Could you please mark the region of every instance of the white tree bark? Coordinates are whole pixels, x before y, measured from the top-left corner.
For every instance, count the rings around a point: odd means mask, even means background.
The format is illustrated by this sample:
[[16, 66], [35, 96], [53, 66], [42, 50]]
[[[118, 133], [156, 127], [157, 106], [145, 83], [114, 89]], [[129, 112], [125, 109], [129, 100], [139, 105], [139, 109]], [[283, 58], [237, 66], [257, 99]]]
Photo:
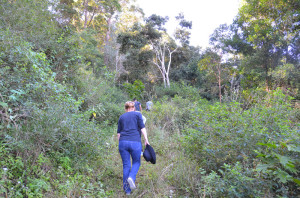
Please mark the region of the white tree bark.
[[85, 0], [83, 4], [84, 4], [84, 29], [88, 28], [87, 27], [88, 15], [88, 7], [87, 9], [88, 5], [88, 0]]
[[[172, 55], [177, 49], [177, 48], [171, 51], [170, 48], [167, 43], [160, 39], [158, 43], [151, 42], [151, 44], [155, 54], [155, 57], [153, 61], [154, 66], [155, 64], [161, 73], [163, 79], [164, 85], [164, 87], [170, 87], [169, 74], [170, 69], [172, 61]], [[168, 56], [168, 60], [166, 58], [166, 56]], [[169, 61], [167, 62], [167, 66], [166, 64], [166, 61]]]

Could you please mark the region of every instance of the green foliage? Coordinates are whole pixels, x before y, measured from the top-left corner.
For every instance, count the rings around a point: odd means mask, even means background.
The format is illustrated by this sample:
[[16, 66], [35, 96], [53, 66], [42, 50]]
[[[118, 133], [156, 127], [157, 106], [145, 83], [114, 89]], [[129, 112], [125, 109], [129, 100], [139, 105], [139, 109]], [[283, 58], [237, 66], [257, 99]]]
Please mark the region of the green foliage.
[[[0, 21], [0, 27], [1, 31], [8, 30], [12, 33], [13, 37], [21, 37], [28, 42], [32, 43], [38, 50], [46, 49], [55, 43], [55, 38], [57, 31], [57, 25], [51, 12], [49, 8], [51, 5], [50, 1], [46, 0], [40, 0], [24, 1], [18, 0], [14, 1], [4, 0], [0, 4], [0, 14], [1, 12]], [[9, 43], [4, 40], [1, 41]]]
[[183, 13], [179, 13], [179, 15], [175, 17], [176, 19], [179, 23], [180, 29], [178, 26], [177, 29], [175, 31], [174, 36], [176, 40], [177, 38], [180, 42], [182, 46], [187, 46], [189, 45], [189, 41], [191, 33], [190, 30], [192, 27], [192, 21], [187, 21], [184, 17]]
[[279, 142], [278, 145], [272, 142], [268, 143], [258, 143], [258, 145], [265, 146], [265, 149], [262, 148], [261, 151], [256, 150], [257, 157], [261, 159], [261, 163], [257, 165], [256, 169], [261, 172], [267, 175], [272, 179], [275, 177], [275, 180], [279, 180], [279, 182], [286, 183], [290, 181], [294, 181], [296, 183], [300, 186], [300, 182], [299, 178], [294, 178], [297, 174], [299, 172], [298, 168], [300, 167], [300, 161], [297, 157], [300, 150], [299, 142], [289, 143], [291, 142], [287, 140], [286, 142]]
[[[89, 122], [90, 111], [80, 111], [84, 94], [78, 93], [76, 84], [67, 84], [64, 80], [70, 83], [75, 81], [73, 74], [77, 72], [77, 64], [72, 64], [82, 58], [77, 55], [76, 36], [72, 36], [70, 31], [60, 35], [56, 45], [49, 49], [37, 51], [35, 43], [29, 43], [21, 36], [14, 34], [13, 30], [0, 30], [0, 61], [2, 66], [0, 70], [0, 93], [0, 123], [1, 159], [5, 159], [1, 163], [1, 196], [16, 197], [39, 197], [50, 196], [55, 197], [64, 196], [72, 193], [76, 196], [86, 196], [105, 197], [104, 185], [90, 172], [83, 172], [89, 169], [94, 169], [93, 164], [89, 168], [88, 163], [93, 162], [102, 153], [103, 141], [105, 136], [94, 122]], [[114, 91], [110, 96], [117, 95], [119, 91], [112, 88], [106, 92]], [[62, 55], [67, 51], [70, 52], [66, 56]], [[50, 42], [56, 42], [50, 38]]]
[[[196, 104], [191, 102], [189, 98], [184, 98], [181, 96], [176, 96], [170, 100], [169, 101], [167, 97], [165, 97], [160, 101], [154, 102], [153, 109], [148, 113], [147, 111], [145, 114], [147, 120], [156, 126], [161, 130], [162, 130], [171, 135], [176, 135], [181, 134], [181, 132], [184, 128], [188, 126], [188, 122], [191, 118], [190, 109], [191, 109], [195, 108]], [[199, 99], [198, 102], [202, 104], [208, 103], [204, 100]]]
[[[13, 154], [11, 149], [8, 144], [1, 144], [4, 142], [1, 142], [0, 153], [1, 158], [0, 165], [1, 166], [0, 173], [1, 178], [0, 183], [0, 194], [6, 197], [45, 197], [43, 196], [60, 197], [66, 195], [96, 197], [104, 197], [108, 195], [103, 189], [103, 185], [91, 171], [83, 172], [72, 168], [72, 160], [68, 157], [62, 155], [64, 154], [56, 153], [52, 153], [49, 155], [39, 154], [35, 159], [30, 158], [25, 161], [20, 157], [17, 157]], [[90, 166], [85, 168], [89, 170]]]
[[140, 24], [136, 23], [133, 27], [129, 29], [125, 32], [123, 32], [118, 35], [117, 42], [120, 46], [120, 53], [127, 56], [125, 60], [124, 60], [122, 64], [125, 70], [119, 74], [119, 79], [123, 85], [124, 82], [134, 83], [135, 80], [140, 79], [147, 79], [147, 72], [149, 71], [150, 61], [152, 57], [152, 52], [144, 46], [147, 44], [147, 35], [143, 34], [143, 29]]
[[[153, 54], [147, 43], [159, 39], [168, 19], [154, 15], [149, 17], [145, 26], [137, 23], [118, 36], [119, 49], [113, 37], [117, 32], [115, 21], [110, 19], [120, 7], [119, 1], [78, 1], [39, 1], [3, 0], [0, 4], [0, 191], [0, 197], [118, 197], [122, 181], [120, 177], [121, 165], [115, 138], [117, 120], [124, 111], [124, 102], [134, 97], [144, 100], [147, 94], [153, 96], [153, 110], [143, 112], [147, 120], [146, 126], [149, 133], [149, 140], [156, 150], [158, 162], [155, 166], [143, 162], [138, 180], [139, 188], [133, 196], [154, 197], [188, 196], [193, 197], [296, 197], [299, 193], [299, 112], [291, 106], [291, 99], [279, 90], [269, 91], [279, 86], [289, 95], [297, 96], [299, 62], [296, 55], [299, 50], [297, 3], [290, 1], [277, 1], [247, 0], [240, 11], [238, 18], [232, 26], [221, 26], [212, 38], [218, 48], [238, 55], [243, 90], [238, 95], [239, 102], [224, 97], [224, 104], [210, 103], [200, 97], [215, 98], [215, 81], [208, 71], [198, 71], [197, 62], [202, 62], [203, 69], [209, 65], [214, 66], [221, 61], [217, 57], [203, 58], [199, 48], [188, 46], [189, 32], [179, 28], [175, 37], [183, 39], [182, 46], [173, 54], [170, 76], [177, 83], [172, 83], [170, 88], [161, 87], [154, 83], [156, 74], [149, 65]], [[181, 27], [190, 29], [191, 25], [181, 14], [179, 18]], [[120, 85], [125, 82], [123, 91], [114, 85], [118, 79]], [[267, 80], [268, 89], [263, 89]], [[224, 80], [222, 89], [227, 88]]]
[[[90, 29], [86, 29], [86, 30], [81, 32], [78, 36], [80, 40], [79, 45], [79, 52], [78, 52], [82, 58], [82, 62], [83, 60], [85, 62], [87, 66], [86, 70], [91, 70], [96, 77], [99, 78], [104, 72], [102, 68], [104, 68], [104, 64], [103, 55], [98, 49], [99, 42], [98, 44], [97, 39], [97, 32], [94, 30]], [[68, 42], [68, 38], [65, 38], [65, 42]]]
[[75, 114], [71, 111], [77, 110], [71, 107], [72, 103], [64, 102], [57, 104], [57, 100], [52, 102], [46, 103], [47, 107], [43, 110], [37, 109], [33, 109], [32, 116], [40, 118], [36, 120], [32, 120], [27, 124], [23, 126], [23, 132], [16, 133], [16, 135], [26, 137], [23, 141], [27, 141], [31, 142], [37, 139], [40, 143], [40, 149], [45, 150], [63, 151], [64, 152], [71, 157], [77, 160], [82, 161], [95, 155], [99, 150], [98, 144], [101, 143], [101, 133], [99, 128], [92, 123], [87, 122], [89, 117], [88, 112], [84, 114]]
[[299, 59], [296, 57], [299, 50], [299, 34], [297, 32], [297, 21], [299, 21], [299, 3], [293, 1], [273, 0], [269, 1], [259, 0], [247, 0], [240, 10], [236, 20], [231, 26], [230, 35], [228, 39], [224, 39], [220, 42], [228, 48], [232, 52], [237, 55], [241, 52], [244, 56], [240, 58], [240, 65], [243, 70], [243, 74], [245, 77], [244, 87], [251, 88], [257, 87], [259, 85], [265, 86], [267, 90], [271, 88], [275, 89], [278, 87], [290, 88], [295, 90], [299, 89], [297, 83], [295, 76], [291, 75], [285, 77], [284, 80], [280, 78], [285, 70], [288, 71], [287, 65], [291, 64], [299, 68]]
[[[0, 170], [0, 174], [1, 178], [0, 183], [0, 194], [5, 195], [11, 197], [15, 196], [18, 197], [22, 197], [22, 190], [18, 189], [21, 183], [20, 181], [15, 181], [20, 179], [22, 179], [21, 178], [23, 174], [24, 164], [21, 158], [19, 157], [15, 158], [11, 155], [9, 151], [10, 149], [6, 146], [4, 145], [2, 141], [1, 140], [0, 151], [0, 157], [1, 155], [0, 165], [1, 169]], [[18, 188], [14, 190], [13, 187]]]
[[[299, 16], [293, 14], [297, 12], [297, 8], [299, 4], [287, 1], [277, 0], [267, 1], [247, 0], [245, 4], [242, 7], [239, 13], [239, 18], [240, 22], [248, 23], [243, 25], [244, 30], [248, 37], [247, 39], [257, 47], [262, 45], [266, 40], [266, 42], [277, 39], [277, 46], [283, 45], [287, 41], [288, 43], [291, 38], [284, 37], [284, 34], [288, 34], [291, 36], [295, 36], [293, 26], [293, 22], [297, 20]], [[263, 16], [260, 18], [257, 16]], [[276, 24], [272, 23], [276, 21]]]
[[150, 16], [145, 20], [149, 26], [150, 29], [150, 27], [152, 28], [160, 30], [164, 30], [166, 31], [166, 29], [164, 27], [164, 26], [167, 22], [169, 19], [168, 17], [162, 17], [158, 15], [154, 14], [153, 14]]
[[125, 94], [118, 88], [113, 84], [110, 71], [105, 70], [105, 78], [101, 74], [101, 77], [97, 78], [96, 75], [89, 71], [82, 69], [80, 72], [80, 77], [75, 79], [77, 92], [78, 97], [81, 97], [83, 102], [80, 107], [81, 111], [86, 111], [86, 115], [89, 115], [90, 121], [94, 120], [96, 123], [104, 126], [109, 125], [114, 125], [117, 121], [119, 117], [124, 111], [124, 101], [128, 100]]
[[202, 180], [205, 184], [204, 188], [200, 190], [205, 193], [213, 197], [223, 197], [221, 196], [230, 197], [259, 197], [268, 195], [268, 191], [269, 183], [267, 182], [260, 182], [259, 178], [255, 177], [255, 173], [253, 169], [243, 167], [239, 162], [233, 165], [224, 164], [224, 166], [216, 172], [212, 171], [210, 174], [203, 176]]
[[[5, 193], [10, 193], [16, 196], [16, 193], [21, 193], [18, 197], [25, 195], [29, 197], [43, 197], [46, 193], [50, 193], [54, 190], [52, 182], [58, 182], [57, 188], [63, 186], [65, 181], [68, 188], [57, 189], [57, 193], [67, 194], [75, 189], [77, 182], [81, 182], [81, 190], [74, 190], [77, 194], [88, 188], [94, 189], [94, 185], [98, 186], [96, 191], [88, 191], [84, 195], [92, 195], [89, 193], [96, 193], [97, 195], [104, 194], [102, 184], [91, 182], [94, 178], [84, 176], [74, 169], [74, 166], [83, 167], [91, 160], [97, 158], [103, 147], [103, 136], [99, 127], [92, 122], [88, 122], [89, 112], [83, 113], [79, 113], [78, 108], [82, 102], [77, 101], [57, 86], [55, 92], [44, 101], [43, 108], [39, 108], [34, 102], [26, 103], [26, 107], [30, 114], [30, 118], [27, 118], [25, 123], [22, 124], [21, 128], [10, 129], [6, 134], [2, 132], [0, 137], [3, 137], [6, 144], [14, 148], [13, 152], [21, 153], [28, 158], [24, 163], [24, 158], [16, 157], [8, 153], [4, 153], [11, 162], [5, 162], [1, 164], [1, 168], [6, 167], [10, 164], [16, 167], [13, 163], [23, 162], [17, 170], [21, 173], [13, 172], [10, 177], [5, 183], [5, 187], [20, 180], [25, 182], [25, 184], [21, 183], [15, 190], [5, 191]], [[73, 184], [69, 186], [69, 178], [65, 175], [75, 174]], [[56, 174], [60, 174], [60, 177], [56, 180], [49, 181], [49, 178]], [[48, 153], [57, 153], [52, 157], [43, 157], [43, 152]], [[53, 160], [58, 153], [61, 156], [56, 159], [58, 166]], [[52, 167], [55, 174], [48, 170]], [[60, 173], [59, 168], [60, 166], [64, 171]], [[15, 171], [11, 166], [7, 169]], [[39, 155], [35, 161], [35, 155]], [[50, 94], [52, 89], [48, 89]], [[81, 179], [77, 178], [78, 174]]]
[[[199, 150], [199, 156], [202, 160], [203, 155], [207, 155], [208, 161], [203, 161], [208, 167], [211, 162], [213, 163], [211, 168], [216, 166], [219, 162], [222, 164], [228, 161], [233, 161], [254, 155], [253, 151], [256, 147], [256, 142], [259, 140], [277, 140], [282, 137], [289, 138], [295, 138], [295, 133], [297, 129], [288, 118], [292, 119], [294, 115], [293, 111], [291, 111], [289, 104], [286, 104], [286, 97], [279, 91], [273, 93], [269, 99], [265, 101], [265, 105], [260, 102], [257, 106], [247, 110], [243, 110], [238, 103], [232, 103], [224, 105], [212, 105], [200, 106], [192, 111], [192, 115], [191, 124], [192, 128], [187, 130], [187, 136], [185, 137], [187, 141], [187, 146], [192, 151], [195, 149]], [[219, 156], [213, 159], [212, 161], [211, 156]]]
[[142, 81], [139, 80], [135, 80], [133, 84], [128, 83], [124, 83], [123, 85], [130, 98], [134, 98], [141, 99], [141, 97], [145, 87]]
[[199, 100], [200, 96], [199, 90], [196, 88], [192, 86], [187, 85], [183, 82], [179, 83], [174, 82], [172, 83], [171, 83], [170, 87], [156, 86], [154, 87], [155, 91], [156, 98], [163, 98], [167, 97], [169, 99], [174, 98], [172, 97], [178, 96], [187, 99], [189, 99], [191, 102]]
[[53, 90], [53, 88], [58, 85], [54, 82], [55, 74], [51, 70], [45, 54], [41, 52], [34, 52], [31, 45], [18, 37], [10, 37], [10, 31], [1, 31], [0, 35], [3, 39], [0, 43], [0, 47], [3, 53], [0, 54], [0, 61], [4, 67], [0, 67], [0, 75], [3, 77], [0, 79], [1, 101], [3, 104], [5, 114], [2, 115], [2, 124], [9, 128], [13, 124], [16, 128], [21, 117], [25, 117], [23, 108], [27, 102], [37, 101], [41, 102], [53, 92], [59, 92], [59, 90]]
[[[182, 141], [184, 147], [187, 154], [197, 161], [200, 167], [207, 171], [219, 171], [222, 167], [224, 163], [229, 164], [233, 164], [240, 162], [252, 168], [252, 172], [256, 171], [255, 164], [259, 163], [256, 158], [258, 152], [263, 164], [256, 168], [263, 171], [271, 186], [278, 182], [271, 177], [274, 176], [280, 178], [282, 182], [285, 180], [292, 181], [294, 177], [296, 183], [298, 180], [296, 175], [299, 164], [296, 160], [298, 154], [287, 150], [288, 146], [294, 148], [299, 147], [298, 125], [295, 125], [296, 113], [291, 107], [289, 98], [284, 95], [279, 89], [265, 96], [265, 99], [256, 103], [256, 105], [246, 110], [241, 109], [241, 104], [233, 102], [228, 104], [200, 105], [191, 112], [190, 127], [186, 129]], [[296, 187], [288, 183], [291, 195], [296, 192]], [[272, 147], [266, 150], [262, 149], [266, 145], [281, 145], [281, 146]], [[281, 144], [286, 141], [286, 147]], [[281, 193], [286, 193], [282, 189]], [[261, 142], [258, 146], [257, 142]], [[270, 144], [267, 142], [275, 142]], [[283, 180], [283, 176], [287, 176]]]
[[198, 163], [191, 159], [186, 156], [179, 156], [178, 160], [174, 166], [173, 171], [168, 174], [168, 180], [172, 186], [175, 186], [178, 191], [178, 195], [188, 195], [192, 197], [207, 197], [205, 196], [214, 197], [254, 197], [269, 196], [269, 189], [272, 187], [270, 182], [267, 180], [262, 180], [258, 177], [255, 169], [248, 167], [248, 163], [242, 164], [238, 162], [232, 165], [226, 164], [222, 165], [219, 170], [207, 172], [203, 169]]
[[179, 47], [172, 57], [172, 69], [170, 72], [170, 78], [172, 81], [179, 82], [184, 81], [186, 84], [191, 85], [197, 87], [203, 86], [202, 74], [200, 72], [198, 68], [198, 63], [201, 57], [200, 52], [200, 47], [195, 47], [189, 46], [187, 47]]

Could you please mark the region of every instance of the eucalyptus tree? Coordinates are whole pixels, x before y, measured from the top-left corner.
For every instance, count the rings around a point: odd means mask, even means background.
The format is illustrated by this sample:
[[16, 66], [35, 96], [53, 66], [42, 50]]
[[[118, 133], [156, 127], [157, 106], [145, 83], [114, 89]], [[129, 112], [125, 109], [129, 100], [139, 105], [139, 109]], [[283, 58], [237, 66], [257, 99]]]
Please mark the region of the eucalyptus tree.
[[142, 10], [142, 9], [135, 5], [133, 0], [120, 0], [121, 10], [122, 11], [117, 12], [114, 18], [114, 20], [111, 29], [112, 29], [110, 39], [106, 43], [104, 47], [104, 51], [108, 60], [107, 62], [109, 62], [110, 70], [114, 72], [115, 74], [115, 82], [119, 79], [124, 70], [123, 66], [123, 62], [127, 61], [126, 60], [126, 56], [120, 52], [120, 45], [117, 41], [117, 39], [118, 35], [123, 33], [126, 32], [130, 32], [131, 28], [136, 24], [138, 24], [140, 20], [141, 21], [144, 14]]
[[168, 21], [168, 17], [162, 17], [154, 14], [147, 18], [146, 21], [146, 27], [149, 40], [149, 43], [154, 53], [154, 56], [151, 62], [158, 68], [160, 72], [163, 79], [164, 86], [166, 87], [170, 87], [169, 74], [170, 68], [172, 61], [172, 54], [177, 50], [178, 46], [174, 42], [170, 36], [166, 33], [166, 29], [164, 27], [165, 23]]
[[118, 26], [118, 18], [122, 13], [124, 9], [126, 10], [130, 1], [131, 0], [108, 0], [104, 1], [96, 0], [60, 0], [56, 8], [62, 17], [61, 21], [65, 21], [70, 22], [66, 25], [76, 27], [80, 40], [79, 45], [87, 66], [86, 68], [93, 70], [98, 77], [105, 67], [111, 72], [113, 72], [117, 61], [117, 57], [118, 49], [116, 41], [116, 37]]
[[[291, 81], [295, 81], [297, 70], [299, 67], [299, 37], [299, 22], [300, 18], [299, 9], [300, 5], [299, 1], [272, 0], [268, 1], [260, 0], [246, 0], [241, 8], [235, 21], [230, 27], [231, 33], [228, 38], [224, 38], [221, 42], [235, 53], [240, 53], [244, 56], [241, 64], [244, 69], [246, 77], [245, 79], [248, 83], [247, 87], [259, 86], [263, 79], [267, 91], [277, 85], [273, 83], [277, 78], [275, 74], [281, 70], [281, 72], [287, 72], [288, 77], [290, 80], [285, 86], [295, 87]], [[292, 66], [288, 68], [287, 64], [291, 64]]]
[[117, 41], [120, 46], [119, 49], [120, 55], [124, 55], [125, 57], [121, 64], [119, 71], [120, 72], [119, 79], [120, 82], [127, 82], [132, 83], [136, 80], [143, 80], [144, 83], [145, 81], [149, 65], [149, 61], [151, 56], [151, 51], [145, 47], [147, 44], [147, 39], [146, 35], [142, 33], [143, 27], [141, 23], [136, 23], [131, 27], [124, 32], [119, 33], [118, 36]]
[[218, 93], [220, 104], [222, 101], [222, 84], [227, 77], [228, 69], [226, 62], [222, 62], [223, 54], [219, 52], [215, 49], [212, 49], [208, 48], [205, 52], [203, 57], [198, 63], [198, 65], [199, 69], [203, 71], [203, 70], [207, 72], [207, 78], [209, 79], [213, 79], [217, 82], [218, 88]]
[[[81, 25], [79, 28], [81, 28], [85, 29], [89, 27], [98, 28], [99, 31], [104, 31], [104, 37], [107, 36], [106, 32], [110, 30], [106, 29], [108, 28], [114, 14], [122, 9], [119, 0], [108, 0], [104, 1], [98, 0], [79, 0], [75, 1], [67, 0], [60, 0], [61, 5], [62, 4], [66, 4], [67, 1], [69, 3], [68, 4], [73, 6], [76, 11], [78, 12], [80, 17], [75, 20], [78, 20]], [[99, 27], [105, 27], [102, 25], [106, 25], [106, 28], [102, 29]]]
[[177, 49], [172, 58], [172, 69], [170, 73], [170, 78], [172, 81], [179, 82], [183, 82], [189, 85], [195, 86], [199, 88], [203, 86], [203, 76], [202, 72], [198, 69], [198, 63], [200, 60], [202, 56], [200, 47], [196, 47], [188, 45], [189, 46], [182, 46]]
[[[118, 43], [120, 43], [120, 52], [127, 55], [127, 58], [123, 65], [127, 72], [123, 72], [127, 78], [126, 81], [129, 80], [128, 77], [131, 76], [131, 80], [132, 82], [137, 79], [146, 79], [149, 81], [153, 81], [153, 76], [157, 79], [161, 76], [165, 87], [170, 87], [170, 81], [169, 77], [173, 54], [175, 53], [179, 46], [173, 38], [168, 35], [164, 26], [168, 21], [169, 17], [162, 17], [154, 14], [145, 19], [145, 24], [137, 23], [128, 31], [120, 33], [118, 37]], [[189, 33], [188, 29], [191, 28], [191, 22], [184, 21], [184, 15], [176, 17], [180, 24], [176, 30], [175, 38], [183, 45], [188, 45]], [[145, 71], [153, 66], [156, 67], [158, 71], [151, 70]]]
[[[174, 39], [169, 36], [166, 32], [166, 30], [164, 27], [165, 23], [168, 21], [168, 17], [163, 17], [155, 15], [151, 15], [150, 17], [146, 19], [146, 26], [148, 26], [148, 33], [155, 32], [157, 33], [155, 34], [160, 36], [149, 37], [149, 41], [151, 48], [154, 52], [154, 57], [152, 60], [152, 62], [159, 70], [163, 79], [164, 87], [170, 87], [170, 80], [169, 78], [173, 55], [177, 50], [179, 46]], [[184, 18], [184, 16], [181, 12], [176, 18], [179, 24], [175, 29], [174, 38], [179, 41], [182, 46], [188, 46], [189, 42], [190, 34], [189, 30], [192, 26], [192, 22], [186, 21]]]

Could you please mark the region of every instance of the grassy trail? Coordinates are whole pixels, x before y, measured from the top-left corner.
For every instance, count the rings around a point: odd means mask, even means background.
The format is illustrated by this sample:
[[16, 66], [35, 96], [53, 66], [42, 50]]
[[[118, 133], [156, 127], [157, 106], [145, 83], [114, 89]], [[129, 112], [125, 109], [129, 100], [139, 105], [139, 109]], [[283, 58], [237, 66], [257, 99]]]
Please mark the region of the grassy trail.
[[[156, 164], [151, 164], [150, 162], [146, 162], [142, 156], [141, 160], [141, 164], [140, 169], [138, 173], [136, 183], [137, 189], [132, 192], [131, 197], [136, 197], [151, 198], [155, 197], [159, 198], [164, 197], [171, 197], [174, 190], [168, 183], [167, 177], [168, 173], [172, 170], [173, 166], [173, 158], [171, 154], [164, 154], [160, 151], [161, 145], [151, 145], [155, 148], [159, 148], [156, 151], [156, 156], [157, 160]], [[122, 163], [121, 158], [118, 151], [118, 145], [116, 140], [110, 148], [111, 154], [105, 159], [107, 170], [111, 176], [108, 178], [106, 178], [106, 182], [104, 182], [107, 186], [107, 191], [113, 192], [111, 197], [116, 197], [121, 198], [126, 196], [122, 188]]]

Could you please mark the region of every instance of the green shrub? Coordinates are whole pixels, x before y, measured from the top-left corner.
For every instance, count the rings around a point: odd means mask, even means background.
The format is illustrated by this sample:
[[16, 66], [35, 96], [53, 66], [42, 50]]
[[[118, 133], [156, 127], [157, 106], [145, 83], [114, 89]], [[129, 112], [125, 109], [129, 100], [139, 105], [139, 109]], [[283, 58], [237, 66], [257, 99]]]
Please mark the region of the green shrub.
[[76, 80], [77, 84], [78, 94], [77, 92], [78, 97], [82, 98], [83, 102], [80, 107], [81, 111], [88, 112], [89, 114], [90, 121], [94, 121], [98, 124], [105, 126], [110, 126], [117, 123], [119, 116], [124, 113], [124, 104], [128, 99], [124, 93], [111, 82], [106, 80], [102, 78], [96, 78], [91, 72], [82, 69], [80, 73], [80, 78]]
[[[175, 96], [175, 97], [170, 100], [169, 100], [165, 97], [160, 101], [154, 102], [153, 109], [149, 112], [145, 112], [144, 114], [147, 119], [151, 123], [150, 127], [157, 127], [161, 130], [166, 132], [171, 135], [172, 134], [180, 134], [182, 130], [188, 126], [188, 122], [190, 119], [192, 115], [190, 110], [196, 107], [196, 103], [192, 103], [188, 98], [186, 98], [179, 96]], [[199, 99], [198, 103], [206, 103], [203, 99]]]
[[[273, 140], [277, 141], [283, 138], [290, 138], [295, 139], [296, 137], [297, 126], [291, 121], [296, 113], [290, 108], [289, 102], [284, 102], [285, 95], [280, 95], [281, 99], [277, 98], [274, 98], [277, 93], [276, 91], [272, 97], [264, 104], [260, 104], [248, 110], [243, 110], [238, 103], [207, 105], [201, 105], [192, 112], [192, 119], [189, 121], [192, 127], [186, 130], [186, 134], [183, 141], [187, 149], [191, 154], [195, 149], [199, 152], [195, 157], [199, 156], [199, 161], [201, 161], [210, 169], [218, 167], [217, 164], [220, 164], [239, 161], [247, 157], [255, 158], [256, 154], [252, 151], [257, 148], [256, 142], [266, 142], [269, 140]], [[209, 160], [202, 161], [204, 158]]]
[[257, 173], [255, 169], [251, 168], [239, 163], [232, 165], [224, 164], [219, 170], [215, 171], [208, 172], [199, 166], [193, 159], [189, 159], [183, 156], [179, 156], [178, 161], [174, 165], [173, 169], [168, 175], [168, 180], [172, 186], [174, 186], [177, 192], [177, 196], [200, 197], [265, 197], [271, 197], [270, 190], [272, 187], [272, 182], [257, 177]]
[[264, 143], [259, 143], [257, 144], [264, 147], [258, 150], [254, 151], [258, 154], [257, 156], [260, 160], [258, 165], [256, 166], [256, 170], [263, 175], [264, 175], [264, 179], [268, 178], [267, 179], [277, 184], [281, 183], [288, 187], [289, 191], [289, 196], [293, 195], [297, 196], [297, 189], [300, 185], [300, 179], [298, 175], [300, 166], [300, 162], [299, 157], [300, 150], [299, 141], [292, 141], [288, 140], [284, 142], [279, 142], [279, 144], [275, 144], [274, 142]]
[[38, 156], [32, 155], [28, 152], [23, 151], [28, 158], [24, 158], [14, 155], [16, 151], [12, 149], [10, 144], [1, 141], [0, 150], [0, 195], [6, 197], [56, 197], [71, 196], [78, 197], [82, 196], [91, 197], [105, 197], [110, 194], [105, 192], [104, 187], [99, 176], [95, 173], [99, 167], [89, 166], [87, 163], [79, 169], [74, 166], [75, 160], [67, 156], [63, 153], [51, 151], [47, 151], [48, 154], [39, 153]]
[[[297, 181], [296, 172], [291, 171], [292, 167], [299, 167], [299, 162], [296, 163], [297, 153], [283, 149], [279, 151], [269, 151], [263, 148], [271, 142], [275, 145], [279, 145], [283, 142], [288, 142], [296, 147], [295, 148], [299, 147], [299, 125], [295, 124], [297, 122], [296, 115], [296, 111], [291, 108], [290, 99], [283, 94], [279, 89], [267, 95], [265, 99], [253, 106], [249, 109], [243, 110], [240, 104], [235, 102], [221, 104], [207, 105], [200, 105], [193, 110], [190, 122], [190, 127], [185, 130], [185, 135], [181, 138], [186, 153], [197, 161], [200, 167], [209, 172], [213, 171], [217, 173], [222, 167], [224, 163], [232, 165], [238, 162], [248, 164], [251, 169], [255, 169], [257, 163], [261, 163], [257, 156], [257, 152], [263, 161], [263, 159], [277, 160], [276, 164], [270, 165], [268, 169], [266, 162], [262, 163], [265, 171], [268, 174], [263, 178], [255, 177], [263, 180], [267, 180], [271, 189], [277, 184], [279, 180], [274, 180], [271, 175], [279, 178], [281, 173], [288, 177], [287, 180], [293, 181]], [[297, 189], [295, 182], [292, 187], [287, 183], [285, 187], [289, 186], [289, 192], [291, 196]], [[286, 163], [284, 169], [282, 169], [282, 163]], [[273, 170], [272, 174], [269, 174], [269, 169]], [[276, 188], [279, 190], [279, 184]], [[288, 161], [282, 162], [283, 159]]]
[[209, 174], [202, 177], [203, 187], [201, 190], [202, 194], [205, 193], [212, 197], [261, 197], [270, 196], [269, 192], [270, 186], [270, 182], [261, 180], [257, 178], [254, 170], [250, 168], [244, 166], [237, 162], [234, 166], [232, 165], [224, 164], [224, 166], [216, 172], [213, 171]]
[[[46, 102], [47, 108], [41, 109], [33, 109], [31, 115], [34, 119], [27, 121], [28, 122], [22, 126], [22, 131], [16, 131], [14, 137], [18, 138], [23, 137], [23, 141], [38, 147], [42, 151], [46, 151], [50, 150], [63, 152], [71, 157], [75, 159], [84, 161], [85, 159], [89, 159], [100, 151], [101, 147], [101, 143], [103, 143], [104, 135], [101, 134], [101, 130], [92, 122], [88, 122], [89, 114], [73, 114], [76, 109], [72, 108], [72, 103], [65, 102], [57, 103], [57, 101]], [[35, 142], [39, 142], [38, 146]]]
[[156, 96], [156, 98], [160, 99], [166, 97], [169, 99], [176, 97], [174, 96], [179, 96], [186, 99], [189, 99], [190, 102], [196, 101], [201, 98], [200, 95], [199, 91], [197, 88], [190, 86], [186, 85], [183, 83], [178, 83], [172, 82], [170, 88], [166, 88], [162, 86], [156, 86], [154, 87]]
[[125, 83], [123, 84], [124, 88], [128, 94], [130, 98], [137, 98], [135, 99], [140, 100], [143, 92], [144, 92], [145, 87], [142, 81], [140, 80], [135, 80], [133, 84], [129, 83]]

